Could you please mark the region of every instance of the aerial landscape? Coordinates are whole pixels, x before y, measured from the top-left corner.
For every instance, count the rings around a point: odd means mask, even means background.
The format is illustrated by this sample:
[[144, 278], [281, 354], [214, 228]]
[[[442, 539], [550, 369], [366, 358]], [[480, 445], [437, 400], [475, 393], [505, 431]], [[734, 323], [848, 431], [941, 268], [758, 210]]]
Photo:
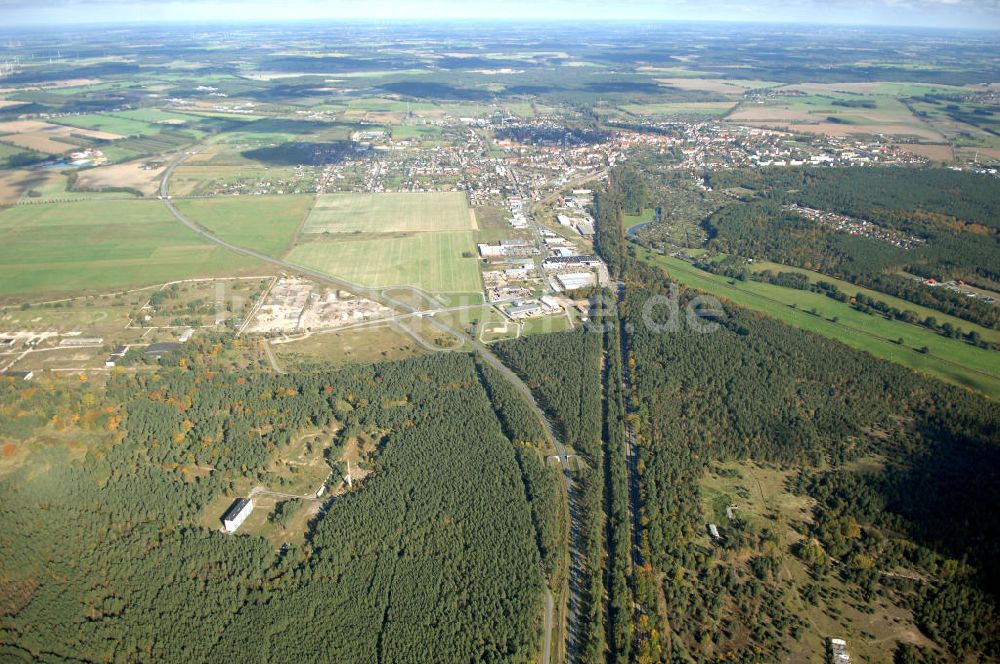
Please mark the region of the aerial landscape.
[[990, 0], [752, 3], [663, 1], [553, 2], [255, 2], [6, 0], [0, 10], [0, 662], [668, 663], [947, 664], [1000, 661], [1000, 89], [1000, 6]]

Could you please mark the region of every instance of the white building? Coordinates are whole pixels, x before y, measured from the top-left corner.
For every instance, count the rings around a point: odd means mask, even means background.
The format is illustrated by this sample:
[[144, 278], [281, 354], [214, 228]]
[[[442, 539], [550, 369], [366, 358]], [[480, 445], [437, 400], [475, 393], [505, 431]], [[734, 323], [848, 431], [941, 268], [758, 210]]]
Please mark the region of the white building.
[[829, 638], [829, 661], [833, 664], [850, 664], [851, 660], [847, 648], [847, 644], [845, 640], [836, 638]]
[[596, 285], [596, 277], [592, 273], [586, 272], [575, 272], [573, 273], [559, 274], [555, 277], [559, 284], [563, 290], [573, 290], [589, 286]]
[[223, 524], [226, 532], [231, 533], [235, 532], [252, 512], [254, 507], [252, 499], [248, 499], [238, 498], [224, 514], [222, 518]]

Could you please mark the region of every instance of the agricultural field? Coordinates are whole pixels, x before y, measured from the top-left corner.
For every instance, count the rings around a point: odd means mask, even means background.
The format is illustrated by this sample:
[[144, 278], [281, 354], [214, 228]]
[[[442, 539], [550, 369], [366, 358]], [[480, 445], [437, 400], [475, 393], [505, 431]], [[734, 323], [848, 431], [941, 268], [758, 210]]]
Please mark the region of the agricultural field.
[[915, 138], [922, 142], [943, 143], [945, 138], [940, 132], [914, 115], [904, 103], [895, 97], [883, 95], [861, 95], [857, 93], [833, 93], [837, 96], [816, 94], [799, 96], [771, 98], [762, 103], [742, 103], [726, 118], [731, 121], [749, 123], [803, 133], [816, 133], [832, 136], [883, 134]]
[[92, 114], [85, 115], [62, 117], [58, 119], [59, 124], [90, 130], [94, 130], [120, 138], [128, 136], [144, 136], [158, 133], [160, 128], [150, 123], [110, 114]]
[[453, 231], [447, 232], [400, 234], [367, 234], [360, 237], [345, 236], [341, 239], [323, 239], [306, 242], [293, 248], [286, 258], [291, 262], [321, 271], [369, 287], [387, 287], [397, 285], [411, 285], [433, 293], [480, 293], [481, 284], [472, 231]]
[[185, 215], [224, 240], [274, 256], [280, 256], [289, 248], [310, 211], [313, 201], [313, 196], [257, 196], [252, 198], [242, 197], [224, 197], [186, 200], [176, 200], [175, 205]]
[[0, 122], [0, 141], [33, 151], [50, 154], [60, 154], [79, 148], [79, 140], [73, 137], [78, 136], [86, 139], [113, 140], [121, 137], [120, 135], [102, 131], [93, 131], [88, 128], [81, 129], [32, 120], [17, 120], [8, 122]]
[[13, 169], [0, 171], [0, 205], [14, 205], [31, 191], [38, 191], [44, 188], [58, 188], [64, 193], [66, 186], [66, 177], [53, 170], [42, 170]]
[[[972, 346], [960, 340], [947, 338], [921, 327], [859, 312], [846, 303], [838, 302], [821, 294], [752, 281], [740, 282], [705, 272], [680, 259], [643, 252], [640, 258], [664, 268], [671, 278], [685, 285], [774, 317], [790, 325], [835, 339], [847, 345], [950, 382], [972, 388], [995, 398], [1000, 397], [1000, 373], [996, 352]], [[918, 352], [923, 347], [928, 349], [927, 353]]]
[[44, 204], [16, 207], [0, 212], [0, 296], [21, 296], [47, 292], [66, 292], [134, 286], [165, 282], [186, 277], [220, 275], [253, 267], [256, 262], [200, 239], [175, 221], [159, 201], [87, 201], [68, 204]]
[[319, 197], [303, 229], [306, 234], [329, 233], [382, 233], [448, 231], [462, 231], [472, 229], [472, 221], [465, 194], [461, 192], [440, 193], [390, 193], [368, 194], [358, 193], [326, 194]]
[[689, 102], [667, 103], [633, 104], [620, 106], [621, 110], [635, 115], [646, 116], [686, 116], [723, 117], [733, 109], [736, 103], [723, 101], [724, 102]]
[[147, 160], [139, 160], [81, 170], [77, 175], [76, 184], [77, 189], [89, 191], [100, 191], [108, 189], [128, 189], [147, 197], [154, 196], [158, 193], [160, 179], [166, 166], [161, 161], [151, 165]]

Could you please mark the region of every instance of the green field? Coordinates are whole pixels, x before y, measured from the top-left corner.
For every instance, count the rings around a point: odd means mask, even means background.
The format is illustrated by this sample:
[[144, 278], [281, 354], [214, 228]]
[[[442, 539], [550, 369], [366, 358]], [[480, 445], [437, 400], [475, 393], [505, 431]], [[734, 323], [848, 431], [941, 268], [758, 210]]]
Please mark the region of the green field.
[[287, 260], [369, 287], [386, 287], [396, 285], [411, 285], [430, 292], [460, 292], [477, 293], [482, 290], [476, 258], [462, 258], [462, 252], [474, 252], [473, 234], [470, 230], [453, 232], [369, 235], [360, 238], [346, 237], [340, 240], [319, 240], [298, 245], [287, 255]]
[[178, 223], [159, 201], [87, 201], [75, 203], [19, 206], [0, 212], [0, 295], [58, 292], [138, 286], [197, 276], [218, 275], [254, 266], [256, 262], [200, 239]]
[[328, 194], [319, 196], [303, 230], [307, 233], [397, 232], [440, 231], [463, 231], [471, 228], [471, 221], [464, 192], [443, 192], [439, 193], [381, 193], [377, 194], [359, 193]]
[[773, 273], [790, 272], [806, 275], [812, 284], [822, 280], [834, 285], [843, 292], [852, 295], [859, 293], [877, 300], [880, 300], [895, 308], [912, 311], [922, 318], [932, 317], [937, 319], [939, 324], [950, 323], [966, 332], [974, 330], [987, 341], [1000, 343], [1000, 330], [994, 330], [930, 308], [922, 306], [888, 294], [866, 288], [814, 271], [758, 259], [750, 266], [753, 272], [757, 273], [770, 269]]
[[309, 212], [314, 198], [309, 195], [288, 196], [224, 197], [175, 201], [175, 205], [181, 212], [219, 237], [235, 244], [278, 257], [289, 248], [296, 234]]
[[720, 117], [726, 114], [734, 108], [735, 102], [689, 102], [667, 103], [634, 104], [624, 105], [618, 107], [622, 110], [635, 115], [662, 116], [699, 116]]
[[[975, 347], [956, 339], [949, 339], [926, 329], [902, 322], [865, 314], [852, 308], [849, 304], [838, 302], [821, 294], [752, 281], [738, 282], [700, 270], [686, 262], [672, 257], [658, 256], [643, 252], [642, 258], [665, 269], [671, 278], [683, 284], [779, 319], [792, 326], [818, 333], [872, 354], [951, 382], [978, 390], [994, 398], [1000, 397], [1000, 353]], [[915, 350], [926, 346], [929, 352], [925, 354]], [[903, 338], [903, 345], [894, 342], [898, 338]]]
[[639, 215], [624, 215], [623, 224], [625, 231], [629, 231], [634, 227], [644, 223], [651, 222], [654, 217], [656, 211], [652, 208], [643, 209], [643, 213]]
[[73, 116], [59, 118], [55, 121], [61, 124], [87, 129], [107, 132], [124, 136], [148, 135], [158, 133], [160, 128], [148, 123], [112, 115], [96, 114]]

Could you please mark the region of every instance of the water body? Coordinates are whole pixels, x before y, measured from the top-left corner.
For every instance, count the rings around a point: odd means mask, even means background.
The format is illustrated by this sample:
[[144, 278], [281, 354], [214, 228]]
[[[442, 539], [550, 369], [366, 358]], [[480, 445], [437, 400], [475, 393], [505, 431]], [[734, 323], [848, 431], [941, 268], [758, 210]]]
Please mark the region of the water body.
[[627, 230], [626, 235], [636, 235], [641, 228], [653, 223], [653, 221], [649, 221], [645, 222], [642, 222], [631, 227]]

